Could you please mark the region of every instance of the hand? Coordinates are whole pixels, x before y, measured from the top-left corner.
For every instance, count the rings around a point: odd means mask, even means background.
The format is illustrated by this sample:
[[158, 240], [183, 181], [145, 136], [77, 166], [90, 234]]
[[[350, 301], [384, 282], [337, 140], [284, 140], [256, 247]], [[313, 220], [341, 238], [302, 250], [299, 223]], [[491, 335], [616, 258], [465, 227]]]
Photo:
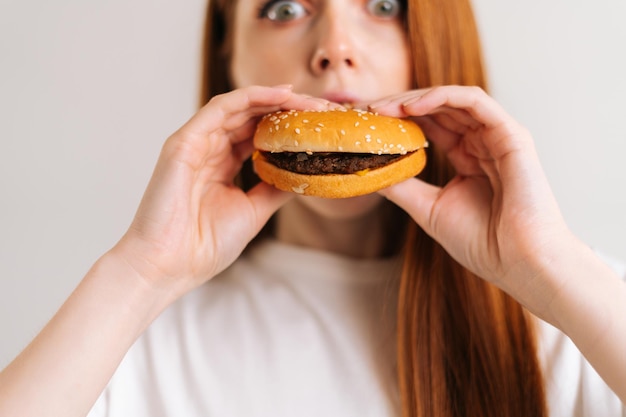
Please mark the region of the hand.
[[[495, 101], [479, 88], [454, 86], [448, 86], [412, 91], [373, 103], [369, 107], [379, 113], [400, 117], [414, 117], [423, 129], [430, 142], [444, 153], [456, 170], [457, 176], [442, 188], [427, 184], [417, 179], [412, 179], [380, 192], [407, 211], [420, 226], [435, 239], [459, 262], [478, 275], [496, 284], [536, 310], [543, 310], [553, 294], [541, 293], [542, 284], [532, 279], [540, 273], [542, 263], [552, 254], [551, 249], [570, 236], [541, 167], [530, 134], [506, 113]], [[542, 294], [542, 299], [536, 299], [537, 294]]]
[[290, 198], [291, 194], [279, 191], [263, 183], [246, 193], [233, 184], [234, 177], [253, 150], [251, 139], [260, 115], [281, 109], [326, 109], [329, 105], [328, 101], [292, 94], [290, 87], [249, 87], [215, 97], [166, 141], [153, 175], [131, 227], [112, 252], [121, 256], [150, 285], [180, 294], [204, 282], [230, 265], [276, 210]]

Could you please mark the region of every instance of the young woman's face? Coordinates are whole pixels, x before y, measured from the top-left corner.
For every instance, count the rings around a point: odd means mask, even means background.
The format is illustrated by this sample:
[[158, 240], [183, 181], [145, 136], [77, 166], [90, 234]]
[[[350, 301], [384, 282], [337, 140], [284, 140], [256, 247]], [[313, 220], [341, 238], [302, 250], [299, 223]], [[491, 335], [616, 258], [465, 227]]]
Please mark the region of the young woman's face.
[[411, 74], [408, 44], [403, 24], [404, 0], [238, 0], [236, 13], [231, 68], [231, 81], [237, 87], [259, 84], [264, 85], [293, 84], [296, 92], [322, 97], [339, 102], [350, 102], [370, 100], [407, 90], [411, 87]]
[[[410, 56], [408, 42], [403, 23], [405, 0], [237, 0], [230, 77], [235, 88], [258, 84], [263, 85], [292, 84], [296, 92], [324, 98], [341, 103], [353, 103], [373, 100], [409, 89], [412, 85]], [[381, 198], [376, 195], [360, 198], [359, 204], [334, 202], [343, 206], [342, 213], [363, 210], [373, 207]], [[326, 212], [336, 212], [330, 207]]]

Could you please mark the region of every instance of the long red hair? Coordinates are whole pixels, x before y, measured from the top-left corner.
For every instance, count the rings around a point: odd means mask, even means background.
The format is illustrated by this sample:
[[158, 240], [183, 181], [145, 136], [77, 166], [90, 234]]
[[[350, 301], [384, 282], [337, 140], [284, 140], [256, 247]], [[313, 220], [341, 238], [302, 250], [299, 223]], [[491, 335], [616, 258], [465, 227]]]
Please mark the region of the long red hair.
[[[477, 277], [457, 263], [413, 222], [408, 221], [404, 250], [404, 261], [399, 290], [397, 321], [398, 331], [398, 379], [404, 417], [450, 417], [454, 416], [509, 417], [547, 416], [542, 376], [536, 353], [536, 342], [531, 319], [519, 304], [508, 295]], [[487, 87], [478, 33], [469, 0], [450, 0], [443, 2], [432, 0], [409, 0], [407, 5], [406, 25], [412, 52], [415, 87], [454, 84]], [[228, 79], [228, 65], [236, 0], [210, 0], [206, 22], [202, 95], [203, 104], [214, 95], [231, 90]], [[435, 147], [430, 147], [427, 168], [420, 176], [429, 183], [443, 185], [453, 178], [455, 172], [446, 159]], [[245, 165], [239, 178], [243, 187], [248, 189], [256, 180], [249, 166]]]

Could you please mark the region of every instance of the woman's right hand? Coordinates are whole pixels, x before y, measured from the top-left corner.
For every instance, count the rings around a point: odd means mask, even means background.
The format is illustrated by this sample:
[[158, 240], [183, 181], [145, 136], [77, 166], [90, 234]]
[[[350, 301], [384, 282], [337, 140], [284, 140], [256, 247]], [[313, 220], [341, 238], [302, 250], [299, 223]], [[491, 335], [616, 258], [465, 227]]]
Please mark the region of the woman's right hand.
[[260, 115], [280, 109], [324, 109], [330, 106], [327, 101], [294, 94], [288, 86], [275, 87], [249, 87], [215, 97], [166, 141], [152, 177], [131, 227], [114, 248], [98, 260], [52, 319], [22, 353], [0, 373], [0, 415], [77, 417], [86, 415], [130, 347], [155, 317], [176, 298], [214, 276], [234, 260], [275, 211], [289, 199], [289, 195], [262, 183], [246, 194], [234, 185], [233, 180], [244, 160], [253, 152], [251, 138]]
[[246, 193], [233, 184], [233, 179], [253, 150], [251, 138], [260, 115], [281, 109], [325, 109], [332, 105], [328, 101], [294, 94], [289, 86], [269, 87], [252, 86], [216, 96], [166, 141], [152, 177], [133, 222], [128, 231], [110, 253], [121, 258], [143, 279], [156, 288], [166, 290], [175, 297], [180, 295], [211, 278], [231, 264], [277, 209], [291, 197], [290, 193], [281, 192], [263, 183]]

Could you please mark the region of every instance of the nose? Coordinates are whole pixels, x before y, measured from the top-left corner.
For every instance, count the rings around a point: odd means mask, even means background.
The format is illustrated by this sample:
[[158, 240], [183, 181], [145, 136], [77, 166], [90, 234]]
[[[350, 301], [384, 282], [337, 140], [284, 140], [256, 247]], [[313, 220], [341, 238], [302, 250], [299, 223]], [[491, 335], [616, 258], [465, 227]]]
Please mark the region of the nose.
[[319, 35], [311, 61], [311, 69], [314, 74], [321, 75], [329, 71], [334, 71], [342, 69], [355, 69], [358, 64], [356, 57], [352, 32], [335, 16], [324, 17], [318, 28]]

